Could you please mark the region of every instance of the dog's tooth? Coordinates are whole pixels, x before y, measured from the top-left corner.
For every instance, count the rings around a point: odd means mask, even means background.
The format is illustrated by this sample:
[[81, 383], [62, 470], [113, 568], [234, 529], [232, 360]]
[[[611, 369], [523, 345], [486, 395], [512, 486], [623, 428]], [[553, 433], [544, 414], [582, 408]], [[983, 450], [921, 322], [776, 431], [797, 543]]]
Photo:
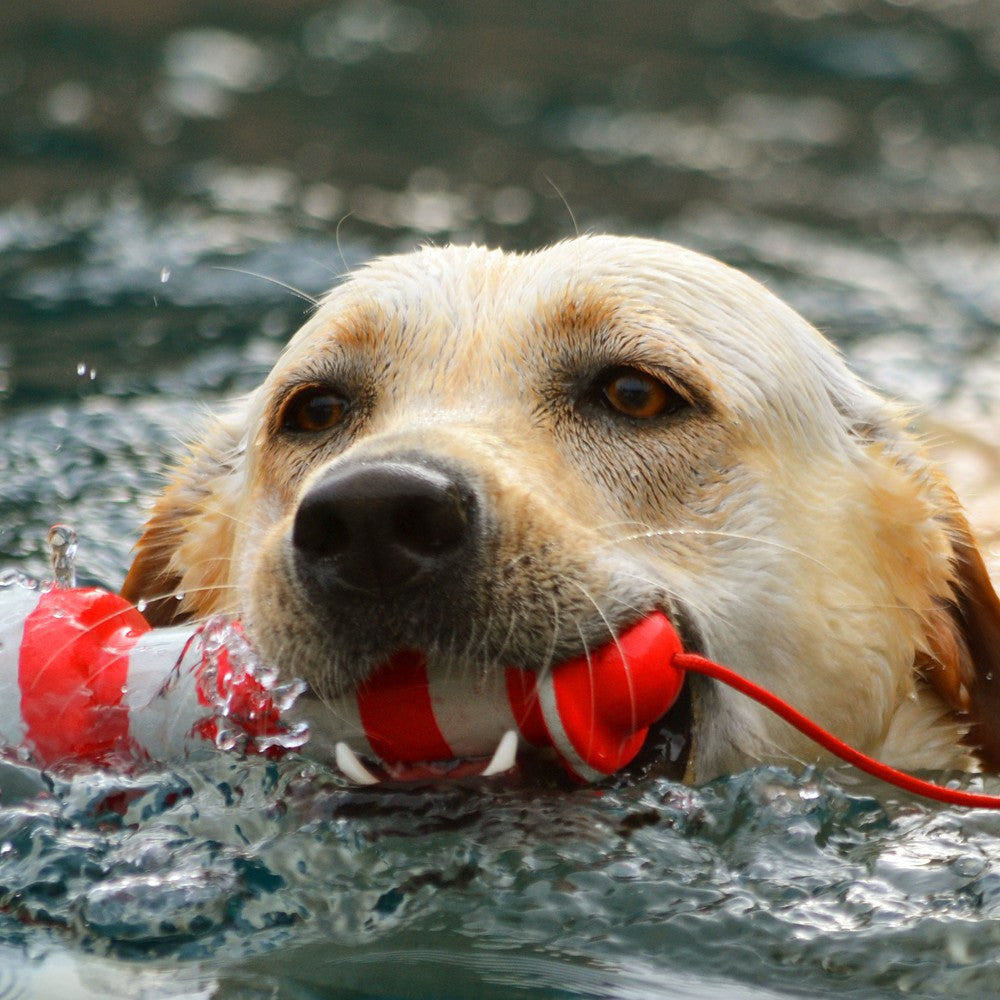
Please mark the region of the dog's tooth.
[[502, 773], [510, 769], [515, 765], [518, 740], [517, 731], [508, 729], [502, 736], [490, 761], [482, 773], [483, 777]]
[[370, 785], [379, 783], [379, 779], [370, 773], [364, 766], [356, 754], [346, 743], [340, 741], [335, 744], [335, 762], [344, 775], [356, 784], [363, 785]]

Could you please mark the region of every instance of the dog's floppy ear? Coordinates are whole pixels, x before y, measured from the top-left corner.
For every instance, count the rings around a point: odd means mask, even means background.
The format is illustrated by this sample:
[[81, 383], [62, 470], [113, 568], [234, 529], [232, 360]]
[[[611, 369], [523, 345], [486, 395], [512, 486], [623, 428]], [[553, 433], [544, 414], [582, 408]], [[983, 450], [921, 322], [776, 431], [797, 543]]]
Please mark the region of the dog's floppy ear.
[[229, 579], [241, 481], [236, 461], [242, 451], [241, 430], [235, 423], [218, 420], [175, 472], [163, 493], [158, 497], [136, 548], [136, 553], [121, 590], [122, 596], [140, 607], [148, 622], [157, 627], [177, 624], [224, 610], [229, 602]]
[[921, 673], [953, 708], [967, 716], [971, 724], [967, 741], [987, 769], [1000, 773], [1000, 602], [965, 517], [955, 500], [949, 523], [953, 552], [953, 598], [927, 618], [930, 655]]
[[970, 713], [973, 724], [969, 736], [969, 741], [984, 764], [993, 771], [1000, 771], [1000, 603], [981, 555], [967, 526], [963, 524], [954, 542], [956, 570], [955, 599], [952, 611], [964, 649], [960, 647], [967, 660], [965, 671], [969, 677]]

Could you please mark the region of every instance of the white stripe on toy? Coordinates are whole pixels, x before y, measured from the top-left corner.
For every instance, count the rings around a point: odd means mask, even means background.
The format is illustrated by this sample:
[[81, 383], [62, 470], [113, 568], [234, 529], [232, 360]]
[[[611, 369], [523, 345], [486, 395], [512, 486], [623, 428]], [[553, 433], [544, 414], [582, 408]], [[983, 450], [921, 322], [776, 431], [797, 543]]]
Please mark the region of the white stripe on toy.
[[[17, 652], [21, 649], [26, 618], [37, 604], [37, 593], [15, 582], [3, 587], [3, 612], [0, 616], [0, 657], [17, 667]], [[21, 697], [19, 684], [3, 684], [3, 691], [0, 695], [0, 735], [4, 744], [17, 747], [23, 743], [25, 731], [21, 713]]]
[[429, 679], [430, 701], [433, 714], [439, 728], [455, 757], [470, 757], [492, 752], [505, 732], [519, 728], [506, 694], [505, 672], [497, 670], [471, 676], [458, 667], [443, 676]]
[[130, 653], [129, 677], [123, 699], [129, 710], [129, 738], [152, 759], [163, 761], [176, 758], [178, 749], [191, 740], [197, 726], [206, 716], [206, 706], [199, 701], [197, 690], [197, 671], [201, 668], [204, 654], [201, 646], [188, 627], [151, 630], [140, 636]]

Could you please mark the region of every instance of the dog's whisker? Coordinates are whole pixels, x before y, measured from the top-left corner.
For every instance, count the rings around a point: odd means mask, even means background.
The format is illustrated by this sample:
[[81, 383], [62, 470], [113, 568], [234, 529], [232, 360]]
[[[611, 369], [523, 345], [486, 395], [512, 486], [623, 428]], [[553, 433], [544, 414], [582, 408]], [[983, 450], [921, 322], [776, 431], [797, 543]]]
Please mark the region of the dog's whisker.
[[343, 265], [343, 273], [338, 277], [344, 277], [350, 274], [352, 270], [345, 256], [341, 240], [341, 230], [346, 221], [352, 217], [353, 212], [346, 212], [339, 217], [335, 230], [335, 241], [338, 253]]
[[548, 647], [537, 668], [537, 678], [542, 679], [547, 677], [555, 662], [555, 654], [558, 643], [560, 622], [559, 605], [555, 595], [549, 594], [553, 609], [551, 637]]
[[220, 505], [203, 502], [199, 509], [199, 514], [209, 516], [233, 523], [237, 526], [248, 530], [252, 528], [252, 521], [248, 518], [240, 516]]
[[[487, 644], [491, 629], [483, 630], [483, 676], [493, 664], [498, 667], [505, 665], [505, 651], [510, 645], [518, 623], [517, 613], [512, 610], [508, 616], [507, 626], [504, 632], [503, 637], [492, 656]], [[488, 623], [492, 623], [495, 615], [491, 612], [488, 619]]]
[[315, 308], [319, 303], [319, 299], [288, 283], [272, 276], [242, 268], [238, 268], [221, 265], [213, 265], [214, 270], [226, 271], [260, 279], [285, 289]]
[[[210, 594], [229, 591], [235, 596], [239, 590], [236, 585], [221, 582], [217, 584], [209, 584], [198, 586], [182, 587], [151, 593], [132, 604], [141, 613], [153, 603], [172, 600], [180, 602], [191, 596], [206, 593]], [[208, 616], [201, 615], [196, 618], [203, 618]]]
[[592, 652], [583, 631], [578, 622], [577, 631], [580, 639], [582, 651], [587, 663], [588, 674], [591, 697], [590, 702], [590, 708], [589, 731], [593, 734], [595, 726], [595, 717], [597, 705], [596, 690], [596, 671], [592, 656]]
[[748, 542], [805, 558], [825, 569], [829, 568], [825, 562], [806, 550], [763, 536], [716, 529], [694, 528], [658, 528], [650, 526], [638, 532], [605, 540], [602, 547], [612, 547], [616, 545], [643, 540], [654, 540], [664, 538], [696, 538], [701, 537], [744, 542]]
[[[692, 593], [686, 591], [683, 596], [666, 582], [664, 576], [654, 576], [641, 573], [634, 569], [620, 571], [621, 579], [631, 581], [640, 584], [650, 592], [682, 605], [687, 611], [697, 612], [704, 616], [714, 616], [715, 620], [724, 621], [728, 620], [717, 603], [707, 604], [696, 599]], [[649, 608], [645, 606], [637, 607], [629, 602], [622, 603], [639, 615], [647, 613]]]
[[[578, 581], [569, 579], [568, 582], [572, 583], [587, 599], [592, 604], [603, 623], [623, 662], [628, 662], [624, 649], [622, 648], [618, 631], [612, 624], [604, 610], [588, 589]], [[577, 627], [586, 657], [591, 678], [591, 686], [595, 691], [595, 670], [586, 638], [578, 625]], [[627, 672], [626, 676], [629, 684], [629, 694], [633, 725], [635, 722], [637, 711], [635, 692], [631, 682], [631, 677]], [[592, 700], [596, 707], [596, 698]]]

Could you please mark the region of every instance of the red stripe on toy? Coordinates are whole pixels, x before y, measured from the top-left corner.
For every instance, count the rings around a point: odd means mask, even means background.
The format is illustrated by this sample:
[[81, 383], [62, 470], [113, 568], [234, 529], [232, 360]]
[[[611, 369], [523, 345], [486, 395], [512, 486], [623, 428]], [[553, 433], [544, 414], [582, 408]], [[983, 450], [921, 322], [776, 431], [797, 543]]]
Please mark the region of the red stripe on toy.
[[111, 752], [129, 747], [129, 710], [121, 704], [129, 667], [128, 653], [140, 636], [151, 628], [133, 605], [116, 595], [100, 590], [52, 590], [42, 594], [37, 607], [27, 616], [19, 659], [19, 684], [22, 696], [22, 716], [26, 730], [26, 742], [45, 766], [67, 759], [97, 761]]
[[438, 726], [434, 713], [427, 676], [425, 659], [421, 653], [411, 650], [402, 650], [381, 666], [357, 688], [357, 700], [360, 718], [372, 751], [387, 763], [410, 763], [451, 759], [455, 755]]
[[[607, 725], [603, 712], [610, 707], [616, 708], [624, 701], [631, 705], [629, 679], [621, 657], [613, 646], [610, 654], [595, 654], [601, 661], [593, 664], [585, 657], [575, 658], [560, 665], [553, 675], [555, 702], [564, 731], [573, 748], [585, 764], [602, 774], [611, 774], [633, 758], [641, 747], [645, 733], [614, 725]], [[600, 671], [600, 715], [596, 701], [595, 671]]]

